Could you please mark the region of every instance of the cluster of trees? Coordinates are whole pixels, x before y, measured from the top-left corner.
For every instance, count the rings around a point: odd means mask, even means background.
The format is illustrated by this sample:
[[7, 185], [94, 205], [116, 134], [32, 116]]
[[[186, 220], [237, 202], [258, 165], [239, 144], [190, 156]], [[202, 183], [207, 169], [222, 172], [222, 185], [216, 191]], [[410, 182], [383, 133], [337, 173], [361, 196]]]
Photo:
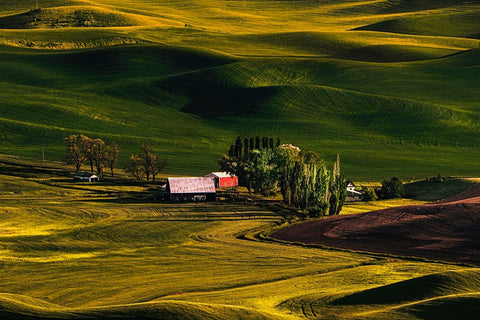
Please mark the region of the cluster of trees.
[[151, 145], [148, 143], [143, 143], [140, 147], [140, 152], [135, 155], [131, 155], [128, 161], [125, 170], [128, 174], [129, 173], [139, 180], [143, 180], [145, 177], [148, 182], [151, 176], [153, 182], [155, 182], [157, 174], [165, 167], [167, 163], [165, 159], [158, 158], [158, 155], [154, 154]]
[[340, 160], [338, 156], [332, 171], [327, 170], [324, 162], [318, 154], [312, 151], [306, 152], [291, 144], [281, 144], [280, 139], [275, 142], [272, 137], [255, 137], [237, 137], [235, 144], [231, 146], [228, 155], [223, 155], [219, 162], [221, 170], [236, 174], [239, 179], [239, 184], [247, 187], [249, 192], [253, 191], [267, 195], [280, 191], [285, 203], [289, 205], [305, 211], [314, 216], [329, 214], [334, 216], [340, 212], [347, 195], [345, 179], [340, 169]]
[[386, 179], [381, 182], [381, 187], [379, 192], [380, 194], [380, 198], [383, 199], [398, 198], [402, 198], [405, 194], [403, 183], [399, 178], [395, 176], [390, 179], [391, 180], [386, 180]]
[[376, 189], [372, 187], [363, 187], [362, 189], [363, 201], [374, 201], [379, 199], [383, 199], [402, 198], [405, 194], [405, 192], [402, 181], [396, 176], [389, 179], [384, 179], [381, 183], [381, 187]]
[[439, 173], [437, 176], [429, 177], [426, 178], [426, 181], [431, 182], [442, 183], [446, 181], [447, 181], [447, 177], [443, 176]]
[[96, 172], [98, 176], [103, 176], [103, 168], [105, 167], [109, 168], [112, 176], [114, 175], [114, 169], [116, 166], [119, 154], [119, 149], [118, 144], [114, 143], [108, 145], [101, 139], [96, 138], [94, 139], [84, 135], [74, 134], [65, 138], [66, 150], [64, 161], [68, 164], [73, 164], [77, 172], [80, 171], [82, 164], [88, 163], [91, 172]]
[[[93, 139], [81, 134], [74, 134], [65, 138], [66, 150], [64, 158], [64, 162], [74, 165], [77, 172], [80, 171], [82, 164], [89, 164], [91, 172], [96, 172], [96, 175], [103, 176], [103, 170], [105, 167], [110, 169], [111, 176], [114, 177], [114, 170], [116, 167], [119, 155], [119, 147], [117, 143], [107, 144], [101, 139], [97, 138]], [[166, 165], [166, 160], [160, 158], [154, 153], [150, 143], [143, 143], [140, 147], [140, 152], [135, 155], [131, 155], [126, 165], [125, 171], [141, 181], [143, 179], [155, 181], [157, 175]]]
[[340, 169], [340, 160], [338, 155], [332, 171], [327, 170], [324, 162], [318, 154], [311, 151], [305, 152], [290, 144], [279, 146], [278, 150], [280, 189], [284, 202], [302, 210], [308, 211], [311, 216], [317, 216], [329, 214], [334, 215], [339, 214], [347, 196], [346, 183], [345, 179]]

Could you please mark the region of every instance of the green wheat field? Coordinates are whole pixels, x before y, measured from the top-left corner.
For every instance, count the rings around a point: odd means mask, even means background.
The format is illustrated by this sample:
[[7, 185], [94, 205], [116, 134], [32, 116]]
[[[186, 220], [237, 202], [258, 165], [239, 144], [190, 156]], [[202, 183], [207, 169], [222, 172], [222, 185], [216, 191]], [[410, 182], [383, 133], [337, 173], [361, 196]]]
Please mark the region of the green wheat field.
[[340, 153], [344, 170], [349, 178], [374, 181], [393, 175], [405, 177], [444, 174], [465, 176], [478, 175], [477, 162], [480, 145], [478, 121], [479, 113], [480, 6], [477, 1], [437, 0], [319, 1], [223, 1], [200, 0], [172, 1], [123, 0], [71, 1], [39, 0], [39, 13], [32, 13], [34, 0], [5, 1], [0, 2], [0, 152], [38, 159], [44, 146], [48, 160], [60, 160], [63, 136], [80, 132], [120, 144], [123, 160], [136, 151], [140, 142], [149, 141], [169, 162], [168, 171], [177, 174], [198, 174], [216, 167], [216, 160], [226, 151], [236, 135], [273, 136], [306, 149], [316, 151], [330, 162]]
[[[217, 202], [200, 204], [149, 203], [138, 199], [150, 191], [148, 185], [113, 181], [97, 184], [71, 184], [70, 169], [61, 164], [64, 136], [80, 133], [120, 144], [120, 168], [143, 141], [149, 141], [157, 153], [169, 161], [163, 175], [202, 175], [218, 169], [217, 161], [238, 135], [279, 137], [284, 141], [318, 153], [330, 164], [339, 152], [347, 178], [368, 183], [397, 175], [404, 179], [419, 178], [437, 174], [467, 177], [480, 176], [480, 3], [473, 0], [114, 0], [38, 0], [38, 11], [33, 0], [0, 0], [0, 319], [400, 319], [454, 319], [460, 314], [472, 319], [480, 314], [480, 270], [473, 266], [274, 242], [265, 235], [292, 220], [290, 212], [274, 205]], [[416, 200], [391, 200], [345, 206], [344, 215], [408, 204], [418, 204], [447, 197], [467, 188], [471, 183], [463, 180], [445, 189], [431, 189]], [[41, 162], [43, 149], [47, 161]]]
[[[124, 184], [113, 181], [100, 184], [74, 184], [66, 174], [69, 169], [56, 163], [39, 164], [9, 156], [0, 156], [0, 280], [2, 284], [0, 295], [0, 318], [6, 319], [222, 319], [448, 319], [460, 314], [473, 318], [480, 312], [480, 270], [472, 266], [377, 254], [370, 254], [273, 242], [266, 236], [272, 230], [295, 221], [288, 210], [272, 205], [219, 202], [211, 203], [149, 203], [137, 196], [148, 193], [144, 185]], [[346, 205], [343, 214], [351, 214], [395, 206], [425, 203], [421, 200], [398, 199]], [[467, 188], [472, 182], [458, 181], [431, 189], [429, 195], [443, 196]]]

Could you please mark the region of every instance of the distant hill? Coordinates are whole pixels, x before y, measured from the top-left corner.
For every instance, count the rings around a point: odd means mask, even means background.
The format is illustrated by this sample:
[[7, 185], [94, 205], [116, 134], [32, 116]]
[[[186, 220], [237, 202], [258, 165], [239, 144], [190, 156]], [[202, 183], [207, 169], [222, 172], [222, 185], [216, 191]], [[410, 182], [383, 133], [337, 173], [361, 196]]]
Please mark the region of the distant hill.
[[32, 10], [27, 12], [3, 17], [0, 18], [0, 29], [42, 29], [57, 28], [80, 27], [110, 27], [133, 26], [138, 23], [131, 15], [115, 13], [105, 10], [88, 7], [78, 7], [64, 7], [41, 9]]

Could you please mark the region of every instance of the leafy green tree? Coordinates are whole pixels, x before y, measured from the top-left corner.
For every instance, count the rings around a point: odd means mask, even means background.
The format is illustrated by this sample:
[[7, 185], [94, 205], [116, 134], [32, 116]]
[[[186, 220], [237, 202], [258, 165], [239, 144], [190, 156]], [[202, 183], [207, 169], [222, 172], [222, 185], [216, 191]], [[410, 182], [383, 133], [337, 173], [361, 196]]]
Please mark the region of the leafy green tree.
[[384, 199], [395, 198], [400, 198], [404, 196], [405, 192], [404, 190], [402, 181], [397, 177], [393, 177], [389, 180], [383, 180], [381, 183], [382, 186], [380, 190], [381, 197]]
[[301, 150], [297, 147], [290, 144], [278, 146], [277, 161], [279, 166], [280, 178], [279, 177], [280, 189], [284, 202], [289, 205], [293, 205], [295, 183], [293, 182], [298, 169], [295, 167], [297, 162], [300, 161], [300, 152]]
[[378, 197], [373, 187], [363, 187], [362, 190], [363, 201], [369, 202], [378, 200]]
[[312, 216], [317, 216], [325, 214], [328, 210], [330, 195], [329, 191], [330, 181], [330, 175], [328, 171], [325, 167], [322, 159], [315, 152], [302, 152], [299, 148], [292, 145], [281, 145], [278, 149], [278, 157], [280, 176], [280, 187], [283, 199], [287, 204], [306, 211]]
[[275, 156], [273, 151], [264, 150], [261, 151], [257, 150], [252, 151], [250, 156], [249, 177], [251, 181], [254, 191], [266, 195], [276, 192], [278, 182], [277, 167]]
[[268, 137], [264, 137], [266, 136], [262, 137], [262, 149], [267, 150], [268, 150]]
[[329, 211], [330, 215], [338, 215], [341, 211], [347, 195], [347, 184], [346, 180], [344, 176], [341, 172], [340, 165], [340, 158], [337, 153], [337, 159], [334, 165], [331, 178], [330, 194], [330, 202]]
[[244, 139], [244, 150], [243, 154], [246, 155], [248, 154], [250, 150], [249, 145], [249, 140], [246, 136]]
[[242, 154], [242, 140], [240, 136], [238, 136], [235, 143], [234, 152], [236, 157], [240, 157]]
[[260, 137], [256, 136], [255, 140], [253, 137], [243, 139], [243, 154], [237, 150], [242, 147], [240, 137], [237, 137], [235, 145], [232, 146], [228, 155], [223, 155], [218, 162], [220, 166], [220, 170], [232, 173], [238, 176], [239, 181], [239, 185], [245, 186], [249, 190], [266, 194], [274, 192], [278, 183], [278, 173], [273, 171], [276, 166], [275, 160], [276, 158], [274, 150], [270, 150], [255, 148], [255, 144], [260, 143]]

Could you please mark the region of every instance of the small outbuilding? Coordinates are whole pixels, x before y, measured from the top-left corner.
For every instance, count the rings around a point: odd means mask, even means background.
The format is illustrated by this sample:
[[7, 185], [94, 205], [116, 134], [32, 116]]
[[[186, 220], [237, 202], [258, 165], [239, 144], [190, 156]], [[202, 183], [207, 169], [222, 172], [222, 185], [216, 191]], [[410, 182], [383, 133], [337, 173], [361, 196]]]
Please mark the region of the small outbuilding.
[[234, 187], [238, 186], [238, 178], [236, 175], [225, 172], [212, 172], [208, 174], [203, 177], [210, 177], [214, 179], [216, 188], [227, 187]]
[[96, 175], [92, 173], [88, 172], [77, 172], [73, 177], [73, 181], [78, 182], [97, 182], [99, 181], [99, 177]]
[[180, 178], [168, 178], [167, 183], [166, 189], [169, 195], [171, 201], [191, 201], [195, 202], [200, 201], [215, 201], [216, 191], [214, 179], [210, 177], [182, 177]]
[[347, 181], [347, 194], [346, 201], [349, 202], [362, 201], [363, 199], [363, 194], [360, 192], [356, 190], [355, 191], [356, 185], [351, 181]]

